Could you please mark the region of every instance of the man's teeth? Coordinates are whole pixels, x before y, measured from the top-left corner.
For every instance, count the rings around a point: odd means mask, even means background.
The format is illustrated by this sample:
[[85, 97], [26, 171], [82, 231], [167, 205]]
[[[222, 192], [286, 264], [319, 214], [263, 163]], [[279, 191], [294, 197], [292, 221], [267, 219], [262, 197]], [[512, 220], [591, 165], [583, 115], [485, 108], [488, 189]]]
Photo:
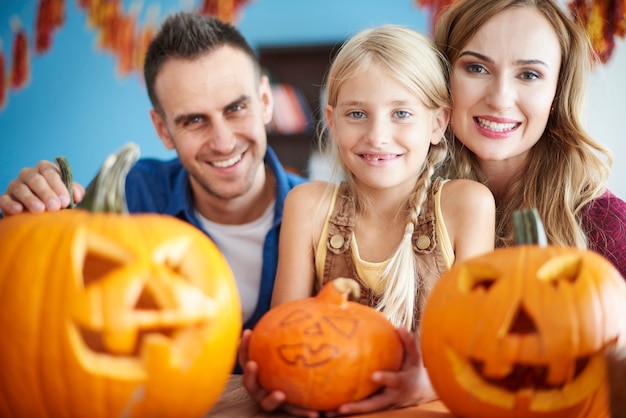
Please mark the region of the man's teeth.
[[227, 160], [219, 161], [212, 162], [211, 165], [218, 168], [227, 168], [234, 165], [240, 161], [243, 155], [239, 154]]
[[492, 131], [499, 132], [507, 131], [512, 129], [516, 127], [517, 123], [498, 123], [478, 118], [477, 119], [479, 125], [483, 128], [488, 129]]

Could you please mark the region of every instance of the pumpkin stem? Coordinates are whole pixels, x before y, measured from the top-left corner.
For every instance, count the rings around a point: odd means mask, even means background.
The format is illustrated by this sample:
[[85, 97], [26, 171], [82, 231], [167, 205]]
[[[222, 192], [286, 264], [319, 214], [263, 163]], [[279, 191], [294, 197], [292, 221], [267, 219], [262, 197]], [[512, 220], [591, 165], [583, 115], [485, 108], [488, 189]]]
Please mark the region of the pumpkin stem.
[[547, 246], [547, 238], [543, 224], [536, 208], [531, 209], [521, 210], [513, 212], [516, 241], [518, 245], [532, 245]]
[[125, 187], [126, 177], [130, 169], [139, 157], [139, 147], [133, 143], [126, 143], [121, 149], [107, 157], [98, 173], [86, 189], [86, 194], [79, 207], [93, 212], [128, 213], [125, 192]]
[[334, 300], [337, 295], [340, 297], [340, 303], [347, 301], [350, 294], [352, 294], [357, 300], [360, 296], [360, 288], [358, 283], [354, 280], [350, 278], [346, 278], [340, 277], [333, 280], [329, 283], [323, 287], [319, 294], [326, 294], [322, 297], [328, 297]]
[[75, 206], [73, 191], [73, 176], [72, 171], [67, 158], [63, 156], [59, 156], [54, 160], [56, 161], [61, 173], [61, 178], [64, 184], [68, 188], [70, 201], [68, 208], [72, 210]]

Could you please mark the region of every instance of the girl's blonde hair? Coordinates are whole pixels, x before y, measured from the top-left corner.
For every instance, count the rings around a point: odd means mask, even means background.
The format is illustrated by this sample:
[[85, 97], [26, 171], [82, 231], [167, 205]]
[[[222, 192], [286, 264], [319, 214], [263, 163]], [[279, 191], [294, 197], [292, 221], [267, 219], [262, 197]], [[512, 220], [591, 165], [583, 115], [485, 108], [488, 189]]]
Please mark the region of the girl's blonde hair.
[[[542, 136], [529, 152], [527, 166], [514, 180], [505, 196], [496, 196], [496, 246], [509, 246], [514, 244], [512, 221], [514, 211], [523, 208], [537, 208], [545, 225], [548, 241], [552, 244], [587, 248], [588, 241], [581, 219], [587, 204], [603, 194], [613, 159], [609, 150], [591, 138], [584, 130], [582, 122], [588, 75], [594, 58], [589, 40], [583, 29], [570, 18], [554, 0], [463, 0], [450, 7], [440, 16], [435, 28], [435, 43], [453, 66], [463, 48], [474, 34], [492, 17], [505, 10], [517, 7], [527, 7], [536, 9], [550, 22], [559, 39], [562, 58], [557, 88], [550, 117]], [[474, 154], [450, 131], [452, 158], [446, 166], [445, 175], [454, 178], [466, 178], [479, 181], [489, 186], [489, 181], [481, 170]]]
[[[398, 25], [387, 25], [363, 30], [354, 36], [341, 47], [330, 67], [326, 79], [325, 101], [332, 107], [336, 106], [340, 88], [348, 80], [360, 73], [373, 67], [397, 80], [429, 109], [434, 110], [451, 108], [447, 80], [448, 67], [445, 59], [429, 38], [413, 30]], [[425, 283], [421, 277], [428, 277], [433, 275], [423, 274], [425, 267], [413, 249], [413, 231], [417, 226], [418, 219], [431, 187], [433, 173], [447, 156], [448, 147], [442, 130], [442, 140], [436, 145], [431, 145], [426, 160], [423, 165], [420, 177], [416, 179], [415, 188], [407, 200], [408, 214], [406, 233], [383, 275], [384, 291], [377, 308], [385, 313], [394, 325], [415, 330], [417, 317], [414, 304], [416, 291], [419, 295], [421, 306], [433, 283]], [[338, 156], [336, 141], [328, 140], [335, 167], [341, 169], [354, 197], [356, 210], [366, 210], [369, 202], [357, 193], [353, 176]], [[323, 122], [324, 138], [331, 134], [328, 125]]]

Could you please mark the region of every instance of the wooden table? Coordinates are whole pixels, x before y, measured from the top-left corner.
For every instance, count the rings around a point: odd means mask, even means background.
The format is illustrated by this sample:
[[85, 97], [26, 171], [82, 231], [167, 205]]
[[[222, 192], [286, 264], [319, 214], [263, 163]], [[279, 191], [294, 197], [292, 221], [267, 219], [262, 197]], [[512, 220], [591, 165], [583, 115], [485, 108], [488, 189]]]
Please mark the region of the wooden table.
[[[270, 413], [262, 411], [257, 402], [250, 397], [241, 382], [241, 375], [232, 375], [229, 380], [220, 399], [214, 406], [205, 418], [220, 418], [224, 417], [241, 418], [288, 418], [293, 416], [283, 412], [272, 412]], [[407, 408], [384, 411], [378, 413], [357, 415], [360, 418], [452, 418], [453, 416], [440, 401], [434, 401], [420, 406]]]

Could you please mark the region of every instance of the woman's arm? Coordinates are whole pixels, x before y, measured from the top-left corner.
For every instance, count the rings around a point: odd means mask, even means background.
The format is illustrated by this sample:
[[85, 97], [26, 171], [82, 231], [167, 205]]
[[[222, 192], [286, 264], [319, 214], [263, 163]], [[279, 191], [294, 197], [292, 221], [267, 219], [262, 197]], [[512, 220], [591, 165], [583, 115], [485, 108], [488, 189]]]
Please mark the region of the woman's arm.
[[620, 272], [622, 276], [626, 279], [626, 202], [614, 195], [610, 191], [606, 191], [604, 195], [589, 203], [584, 210], [582, 217], [582, 224], [588, 238], [588, 247], [593, 250], [601, 254], [613, 263]]

